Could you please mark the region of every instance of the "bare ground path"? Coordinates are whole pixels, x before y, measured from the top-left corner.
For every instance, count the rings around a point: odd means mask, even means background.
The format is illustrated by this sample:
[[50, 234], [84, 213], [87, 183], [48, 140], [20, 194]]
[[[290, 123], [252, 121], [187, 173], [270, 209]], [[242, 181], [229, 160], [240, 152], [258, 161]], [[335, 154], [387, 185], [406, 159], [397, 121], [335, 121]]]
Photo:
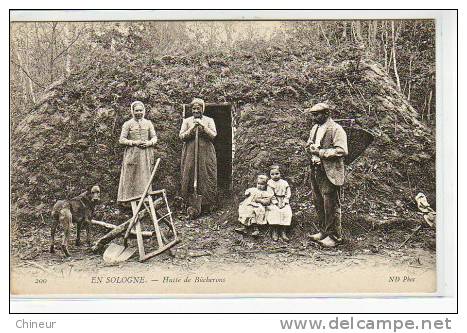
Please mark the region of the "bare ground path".
[[307, 240], [300, 224], [291, 233], [290, 243], [271, 241], [266, 229], [258, 239], [236, 234], [229, 212], [220, 211], [217, 215], [201, 218], [195, 221], [185, 221], [181, 215], [176, 224], [183, 240], [172, 253], [167, 252], [142, 263], [133, 258], [124, 263], [109, 265], [104, 262], [101, 254], [94, 254], [85, 246], [71, 248], [72, 257], [66, 258], [59, 252], [52, 254], [48, 253], [47, 230], [43, 230], [40, 244], [12, 253], [12, 271], [13, 291], [29, 294], [139, 294], [146, 295], [207, 293], [212, 294], [271, 294], [289, 293], [312, 294], [343, 292], [381, 292], [398, 293], [435, 291], [436, 285], [436, 254], [432, 247], [433, 230], [423, 229], [411, 238], [404, 246], [400, 247], [412, 229], [374, 230], [356, 235], [344, 244], [334, 249], [324, 249]]

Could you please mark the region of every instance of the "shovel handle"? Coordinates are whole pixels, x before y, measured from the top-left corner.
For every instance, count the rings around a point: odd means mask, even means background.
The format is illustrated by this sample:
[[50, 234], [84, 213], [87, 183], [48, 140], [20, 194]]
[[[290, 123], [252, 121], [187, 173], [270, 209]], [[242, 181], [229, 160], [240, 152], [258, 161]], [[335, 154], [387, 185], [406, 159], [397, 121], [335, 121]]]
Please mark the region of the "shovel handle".
[[129, 224], [124, 237], [125, 247], [126, 245], [126, 241], [129, 236], [131, 230], [137, 220], [138, 213], [142, 206], [150, 187], [160, 162], [160, 158], [158, 158], [156, 162], [155, 166], [152, 172], [149, 182], [148, 182], [139, 202], [131, 221]]
[[195, 138], [195, 151], [194, 170], [194, 192], [195, 196], [197, 194], [198, 182], [198, 163], [199, 137], [199, 129], [200, 128], [196, 127]]

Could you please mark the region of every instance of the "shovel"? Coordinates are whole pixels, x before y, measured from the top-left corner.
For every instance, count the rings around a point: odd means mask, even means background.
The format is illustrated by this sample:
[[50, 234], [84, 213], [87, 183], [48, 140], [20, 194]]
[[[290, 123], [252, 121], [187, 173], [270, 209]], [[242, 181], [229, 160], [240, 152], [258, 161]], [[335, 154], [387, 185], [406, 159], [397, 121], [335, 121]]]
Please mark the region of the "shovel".
[[111, 243], [106, 250], [103, 255], [103, 258], [106, 263], [116, 263], [125, 261], [129, 259], [136, 253], [137, 249], [135, 248], [129, 248], [131, 247], [126, 248], [122, 246], [115, 243]]
[[103, 257], [104, 261], [108, 263], [113, 263], [125, 261], [135, 254], [137, 248], [129, 248], [127, 242], [128, 237], [132, 228], [137, 221], [138, 217], [138, 213], [141, 208], [146, 197], [160, 162], [160, 157], [157, 160], [149, 181], [140, 199], [137, 207], [132, 218], [129, 223], [124, 237], [124, 246], [119, 245], [115, 243], [111, 243], [104, 252]]
[[191, 197], [190, 207], [195, 210], [192, 215], [192, 217], [194, 217], [198, 216], [201, 212], [202, 196], [198, 194], [198, 163], [199, 135], [199, 130], [197, 126], [195, 136], [195, 146], [194, 169], [194, 191]]

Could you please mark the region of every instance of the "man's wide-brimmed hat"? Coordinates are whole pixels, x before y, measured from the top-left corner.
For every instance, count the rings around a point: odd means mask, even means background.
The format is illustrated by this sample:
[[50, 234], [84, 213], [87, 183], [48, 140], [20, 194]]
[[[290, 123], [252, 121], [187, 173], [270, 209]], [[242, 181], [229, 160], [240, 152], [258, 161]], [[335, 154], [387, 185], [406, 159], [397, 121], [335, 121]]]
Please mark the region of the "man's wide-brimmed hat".
[[318, 112], [331, 109], [327, 103], [319, 103], [315, 105], [308, 109], [311, 112]]

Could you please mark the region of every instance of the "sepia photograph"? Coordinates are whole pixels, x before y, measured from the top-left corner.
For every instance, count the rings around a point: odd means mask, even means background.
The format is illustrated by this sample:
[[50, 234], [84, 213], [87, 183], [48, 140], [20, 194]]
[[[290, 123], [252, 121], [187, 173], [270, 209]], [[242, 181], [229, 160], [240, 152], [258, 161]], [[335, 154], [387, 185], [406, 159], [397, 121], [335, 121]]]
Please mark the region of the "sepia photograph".
[[191, 296], [257, 296], [434, 295], [438, 292], [436, 194], [437, 101], [436, 42], [437, 25], [435, 19], [319, 19], [303, 20], [120, 20], [114, 21], [10, 20], [10, 294], [19, 297], [98, 296], [117, 295], [172, 297]]

